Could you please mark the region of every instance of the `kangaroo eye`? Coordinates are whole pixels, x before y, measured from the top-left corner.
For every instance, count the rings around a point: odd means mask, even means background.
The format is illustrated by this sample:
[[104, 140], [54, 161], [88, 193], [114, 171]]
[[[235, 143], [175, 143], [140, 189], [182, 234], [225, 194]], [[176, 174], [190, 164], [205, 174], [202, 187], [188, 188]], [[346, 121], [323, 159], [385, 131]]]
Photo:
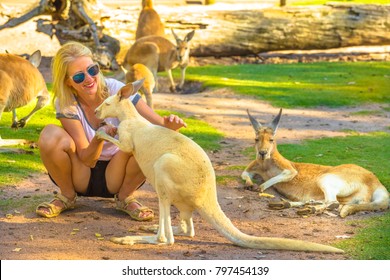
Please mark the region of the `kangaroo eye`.
[[255, 138], [255, 141], [256, 143], [259, 142], [259, 138]]
[[272, 138], [268, 140], [270, 141], [268, 142], [274, 142], [274, 139]]

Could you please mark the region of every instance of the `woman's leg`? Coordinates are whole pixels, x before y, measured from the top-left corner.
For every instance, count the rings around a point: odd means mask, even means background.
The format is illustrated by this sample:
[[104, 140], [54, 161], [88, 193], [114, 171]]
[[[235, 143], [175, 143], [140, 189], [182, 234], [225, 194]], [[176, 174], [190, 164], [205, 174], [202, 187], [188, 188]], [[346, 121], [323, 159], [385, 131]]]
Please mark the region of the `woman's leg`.
[[[90, 168], [84, 165], [77, 157], [75, 143], [67, 132], [63, 129], [55, 125], [47, 125], [41, 132], [38, 143], [41, 159], [48, 172], [60, 189], [61, 194], [71, 201], [76, 197], [76, 192], [82, 193], [86, 191], [87, 189], [90, 176]], [[58, 207], [64, 207], [63, 202], [57, 198], [52, 203]], [[42, 209], [43, 212], [49, 211], [49, 209]]]
[[[133, 156], [129, 156], [129, 154], [119, 151], [110, 161], [107, 167], [106, 171], [106, 175], [107, 187], [110, 193], [117, 193], [119, 201], [124, 201], [127, 197], [132, 196], [137, 189], [146, 179]], [[133, 211], [143, 206], [135, 201], [128, 204], [127, 210]], [[139, 218], [153, 217], [153, 211], [141, 211], [139, 214]]]

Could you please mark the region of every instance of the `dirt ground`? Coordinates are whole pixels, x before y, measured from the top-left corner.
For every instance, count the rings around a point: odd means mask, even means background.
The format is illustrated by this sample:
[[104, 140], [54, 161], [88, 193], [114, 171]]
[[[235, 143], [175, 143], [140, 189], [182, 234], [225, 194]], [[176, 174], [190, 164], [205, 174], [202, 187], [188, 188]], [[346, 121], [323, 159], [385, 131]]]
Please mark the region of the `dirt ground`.
[[[57, 260], [61, 259], [82, 260], [128, 260], [132, 259], [163, 260], [254, 260], [258, 259], [273, 260], [300, 259], [304, 260], [319, 259], [334, 260], [352, 258], [346, 254], [334, 254], [246, 249], [234, 246], [195, 213], [194, 220], [196, 236], [192, 238], [176, 237], [175, 245], [169, 246], [139, 245], [127, 246], [114, 244], [108, 240], [112, 237], [139, 234], [144, 234], [138, 227], [158, 223], [157, 214], [153, 222], [134, 222], [124, 214], [116, 211], [112, 199], [90, 198], [79, 198], [76, 209], [62, 214], [58, 218], [48, 219], [37, 217], [34, 211], [34, 199], [44, 196], [49, 198], [56, 189], [46, 174], [33, 174], [18, 185], [2, 186], [1, 199], [12, 198], [25, 201], [23, 205], [8, 212], [0, 211], [0, 228], [2, 235], [0, 246], [0, 260]], [[226, 137], [221, 143], [223, 149], [208, 153], [218, 176], [230, 176], [234, 179], [225, 184], [218, 184], [218, 199], [221, 207], [237, 228], [250, 235], [299, 239], [327, 244], [331, 244], [343, 238], [352, 238], [361, 225], [356, 221], [382, 213], [360, 213], [343, 219], [329, 215], [301, 217], [292, 210], [273, 211], [267, 208], [268, 198], [260, 198], [256, 192], [244, 189], [239, 176], [243, 170], [230, 170], [229, 166], [246, 166], [250, 161], [249, 157], [243, 155], [242, 151], [253, 144], [254, 134], [246, 115], [246, 109], [250, 110], [257, 119], [263, 122], [269, 122], [279, 110], [264, 102], [237, 95], [225, 89], [206, 91], [188, 94], [155, 93], [154, 100], [156, 109], [174, 110], [204, 120], [224, 133]], [[284, 111], [278, 132], [278, 143], [297, 143], [305, 139], [325, 137], [344, 136], [346, 130], [353, 130], [362, 133], [381, 130], [387, 130], [390, 113], [382, 109], [380, 105], [373, 104], [364, 106], [334, 109], [325, 108], [309, 109], [288, 109]], [[32, 39], [32, 22], [19, 29], [13, 34], [22, 37], [18, 44], [23, 44], [23, 52], [33, 51], [38, 40], [42, 46], [47, 48], [44, 53], [47, 57], [40, 69], [50, 81], [49, 66], [50, 57], [57, 46], [53, 44], [41, 44], [47, 39], [44, 35], [34, 34]], [[158, 213], [157, 195], [148, 183], [136, 193], [137, 198]], [[363, 116], [352, 114], [361, 110], [378, 110], [378, 115]], [[178, 223], [178, 211], [172, 206], [173, 223]], [[2, 48], [15, 47], [15, 40], [2, 44]]]

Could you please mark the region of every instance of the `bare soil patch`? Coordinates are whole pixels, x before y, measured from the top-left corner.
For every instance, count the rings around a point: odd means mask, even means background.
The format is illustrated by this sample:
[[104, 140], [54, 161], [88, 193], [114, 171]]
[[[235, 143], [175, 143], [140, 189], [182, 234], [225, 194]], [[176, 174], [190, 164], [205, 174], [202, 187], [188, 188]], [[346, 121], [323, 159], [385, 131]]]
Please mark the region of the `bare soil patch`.
[[[37, 217], [34, 211], [35, 197], [50, 197], [56, 189], [46, 174], [32, 174], [29, 178], [17, 185], [2, 187], [1, 199], [13, 198], [24, 202], [22, 206], [5, 212], [0, 210], [0, 229], [3, 234], [0, 243], [0, 259], [5, 260], [85, 259], [92, 260], [108, 259], [113, 260], [136, 259], [168, 259], [172, 260], [225, 259], [237, 260], [252, 259], [351, 259], [349, 255], [246, 249], [234, 246], [195, 213], [194, 218], [196, 235], [193, 239], [177, 237], [174, 246], [161, 246], [145, 245], [123, 246], [112, 243], [108, 240], [114, 236], [144, 234], [138, 229], [141, 225], [157, 223], [157, 218], [152, 222], [134, 222], [126, 215], [115, 210], [113, 200], [97, 198], [79, 198], [77, 208], [52, 219]], [[243, 169], [230, 169], [231, 166], [246, 166], [251, 160], [242, 154], [242, 150], [252, 145], [254, 134], [246, 115], [246, 108], [261, 121], [268, 123], [279, 110], [266, 103], [246, 96], [239, 96], [226, 89], [198, 91], [198, 84], [192, 84], [190, 94], [155, 93], [154, 100], [156, 108], [181, 112], [187, 116], [194, 116], [207, 122], [224, 133], [226, 137], [221, 143], [223, 149], [208, 153], [218, 176], [229, 176], [233, 179], [223, 184], [218, 184], [218, 198], [222, 208], [226, 214], [240, 230], [251, 235], [299, 239], [328, 244], [336, 242], [341, 235], [353, 237], [360, 225], [354, 221], [381, 214], [377, 213], [360, 213], [343, 219], [326, 215], [299, 217], [294, 210], [273, 211], [267, 208], [267, 199], [259, 197], [256, 192], [245, 190], [239, 177]], [[325, 108], [309, 109], [288, 109], [284, 111], [278, 134], [279, 143], [296, 142], [311, 138], [344, 136], [346, 130], [354, 130], [363, 133], [387, 129], [390, 112], [381, 109], [381, 105], [372, 104], [359, 107], [353, 107], [334, 109]], [[43, 47], [45, 58], [40, 68], [47, 80], [51, 80], [49, 68], [50, 59], [58, 46], [45, 36], [32, 30], [33, 21], [12, 30], [3, 30], [1, 35], [10, 36], [1, 44], [3, 48], [15, 53], [30, 53], [39, 47]], [[136, 194], [140, 201], [158, 212], [157, 196], [148, 182]], [[377, 115], [361, 116], [352, 113], [363, 110], [378, 111]], [[173, 224], [178, 222], [178, 211], [172, 206]], [[13, 39], [16, 33], [18, 40]]]

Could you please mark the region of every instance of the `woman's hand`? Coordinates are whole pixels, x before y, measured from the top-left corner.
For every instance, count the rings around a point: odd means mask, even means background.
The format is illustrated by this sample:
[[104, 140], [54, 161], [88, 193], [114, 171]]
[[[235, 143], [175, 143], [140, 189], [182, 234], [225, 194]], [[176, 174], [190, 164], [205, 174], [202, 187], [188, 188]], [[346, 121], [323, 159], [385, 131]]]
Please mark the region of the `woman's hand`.
[[175, 115], [171, 114], [170, 116], [164, 116], [164, 127], [171, 129], [176, 131], [177, 130], [183, 127], [187, 127], [187, 124], [179, 117]]
[[115, 125], [109, 124], [108, 124], [104, 122], [97, 130], [98, 131], [104, 131], [104, 132], [112, 137], [116, 137], [115, 136], [117, 133], [117, 127], [113, 126]]

